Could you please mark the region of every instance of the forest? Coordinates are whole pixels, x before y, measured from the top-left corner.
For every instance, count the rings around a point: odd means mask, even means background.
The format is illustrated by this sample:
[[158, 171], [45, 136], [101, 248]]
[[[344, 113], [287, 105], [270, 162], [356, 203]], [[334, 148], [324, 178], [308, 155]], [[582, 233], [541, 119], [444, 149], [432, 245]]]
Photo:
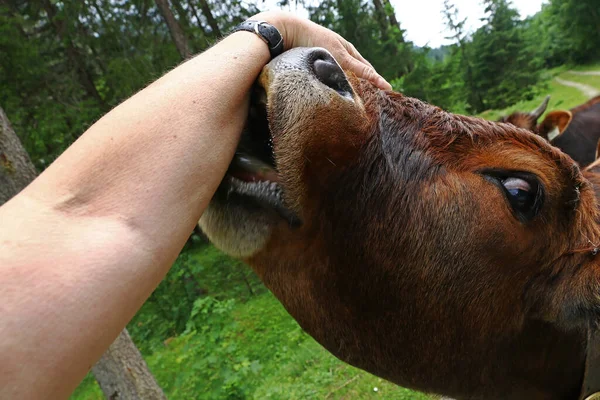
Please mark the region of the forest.
[[[30, 174], [40, 173], [102, 115], [180, 63], [211, 46], [236, 25], [265, 8], [264, 3], [251, 0], [0, 0], [0, 121], [7, 118], [33, 164]], [[361, 398], [424, 399], [428, 396], [400, 388], [338, 361], [301, 330], [249, 268], [217, 251], [200, 232], [193, 233], [169, 273], [128, 326], [128, 331], [167, 399], [248, 399]], [[547, 0], [538, 13], [523, 19], [510, 0], [482, 0], [486, 14], [481, 27], [471, 33], [452, 0], [444, 0], [442, 12], [450, 45], [437, 48], [420, 47], [410, 42], [396, 16], [402, 12], [388, 0], [298, 0], [294, 5], [306, 8], [310, 19], [337, 32], [353, 44], [398, 91], [456, 113], [496, 119], [511, 110], [534, 108], [546, 94], [552, 94], [551, 107], [572, 107], [590, 97], [571, 86], [559, 83], [567, 79], [600, 93], [600, 76], [581, 72], [600, 70], [600, 8], [597, 0]], [[73, 395], [71, 399], [102, 399], [106, 397], [91, 372]], [[0, 169], [12, 167], [5, 162], [0, 131]], [[9, 198], [0, 186], [0, 205]], [[291, 1], [282, 0], [279, 5], [285, 9]]]

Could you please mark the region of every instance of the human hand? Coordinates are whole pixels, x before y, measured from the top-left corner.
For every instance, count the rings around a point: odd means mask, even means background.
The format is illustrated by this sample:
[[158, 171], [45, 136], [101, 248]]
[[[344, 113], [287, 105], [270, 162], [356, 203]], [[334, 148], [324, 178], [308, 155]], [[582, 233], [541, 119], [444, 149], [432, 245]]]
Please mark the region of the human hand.
[[284, 41], [284, 50], [288, 50], [295, 47], [322, 47], [328, 50], [334, 57], [343, 69], [351, 71], [360, 78], [368, 80], [378, 87], [384, 90], [392, 90], [391, 86], [384, 78], [379, 75], [371, 64], [365, 59], [360, 54], [352, 44], [336, 33], [309, 20], [301, 18], [289, 13], [278, 11], [271, 11], [257, 14], [251, 19], [265, 21], [276, 27], [280, 32]]

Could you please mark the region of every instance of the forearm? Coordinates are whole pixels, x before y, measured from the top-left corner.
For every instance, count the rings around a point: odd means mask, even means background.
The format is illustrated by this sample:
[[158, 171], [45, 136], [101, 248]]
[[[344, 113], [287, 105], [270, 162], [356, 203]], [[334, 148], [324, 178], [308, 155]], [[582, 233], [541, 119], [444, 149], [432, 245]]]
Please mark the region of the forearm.
[[59, 398], [68, 395], [156, 286], [171, 265], [223, 176], [232, 156], [246, 116], [249, 88], [270, 56], [265, 44], [253, 34], [240, 31], [203, 54], [177, 68], [118, 107], [95, 124], [29, 187], [0, 209], [2, 228], [0, 232], [0, 291], [3, 295], [0, 307], [0, 354], [8, 355], [0, 366], [0, 388], [12, 398]]
[[180, 232], [189, 233], [221, 180], [234, 152], [246, 116], [249, 89], [269, 56], [265, 44], [252, 33], [242, 32], [230, 37], [200, 56], [180, 66], [122, 104], [95, 124], [24, 193], [58, 210], [78, 214], [116, 217], [155, 239], [160, 239]]
[[[94, 125], [35, 181], [20, 194], [0, 208], [0, 355], [0, 389], [6, 398], [65, 398], [127, 323], [167, 272], [223, 177], [235, 150], [246, 116], [251, 85], [269, 58], [267, 46], [253, 33], [239, 31], [196, 58], [180, 66], [112, 111]], [[257, 15], [254, 19], [267, 20], [281, 31], [286, 46], [316, 46], [328, 48], [343, 67], [385, 89], [391, 88], [343, 37], [309, 21], [288, 14], [275, 12]]]

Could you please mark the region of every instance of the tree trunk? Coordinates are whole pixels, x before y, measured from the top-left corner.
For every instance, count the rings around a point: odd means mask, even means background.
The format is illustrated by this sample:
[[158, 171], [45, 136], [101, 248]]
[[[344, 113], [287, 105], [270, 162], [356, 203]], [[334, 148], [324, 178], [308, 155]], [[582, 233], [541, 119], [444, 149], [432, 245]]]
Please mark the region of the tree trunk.
[[380, 0], [372, 0], [375, 8], [376, 18], [380, 27], [382, 35], [382, 39], [386, 42], [389, 38], [388, 33], [388, 25], [389, 25], [386, 12], [383, 5]]
[[[124, 329], [106, 352], [92, 369], [93, 373], [97, 380], [107, 400], [166, 400], [166, 397], [147, 367], [139, 351], [136, 347], [126, 329]], [[133, 364], [132, 360], [137, 360]]]
[[180, 24], [183, 28], [184, 32], [189, 33], [190, 29], [190, 24], [188, 16], [186, 11], [178, 0], [171, 0], [171, 3], [176, 11], [179, 19]]
[[192, 14], [196, 20], [196, 24], [198, 28], [202, 31], [204, 38], [208, 37], [207, 33], [203, 25], [202, 26], [202, 21], [199, 15], [197, 10], [193, 4], [193, 2], [188, 2], [188, 5]]
[[49, 20], [53, 26], [59, 39], [65, 44], [68, 58], [75, 68], [77, 72], [80, 82], [87, 94], [98, 101], [98, 103], [105, 109], [109, 108], [104, 101], [97, 90], [92, 75], [85, 64], [84, 57], [74, 43], [66, 31], [65, 20], [57, 18], [57, 11], [56, 7], [51, 0], [43, 0], [42, 5], [47, 15]]
[[[188, 41], [188, 45], [191, 53], [194, 54], [195, 50], [197, 50], [194, 45], [194, 30], [190, 21], [190, 17], [186, 9], [184, 8], [179, 0], [171, 0], [179, 18], [180, 23], [186, 36], [185, 36]], [[203, 33], [205, 34], [203, 27], [199, 23], [198, 26]]]
[[[131, 339], [125, 328], [116, 340], [93, 368], [93, 372], [107, 399], [112, 400], [128, 399], [137, 400], [166, 400], [164, 393], [153, 377], [140, 353]], [[0, 106], [0, 206], [18, 193], [36, 177], [36, 171], [26, 151], [11, 126], [9, 120]]]
[[207, 0], [199, 0], [200, 5], [202, 12], [206, 18], [209, 25], [210, 26], [213, 33], [216, 37], [221, 37], [222, 35], [219, 27], [216, 20], [213, 15]]
[[[383, 0], [383, 2], [385, 9], [386, 14], [389, 20], [390, 25], [396, 27], [402, 32], [400, 25], [395, 15], [395, 11], [389, 0]], [[404, 35], [401, 36], [396, 39], [401, 41], [404, 42]]]
[[28, 185], [37, 175], [36, 171], [27, 153], [12, 128], [9, 121], [1, 107], [0, 109], [0, 205], [2, 205]]
[[154, 0], [159, 9], [168, 27], [171, 36], [180, 55], [183, 60], [190, 58], [191, 54], [189, 47], [188, 42], [182, 29], [180, 25], [174, 16], [171, 10], [169, 5], [168, 0]]

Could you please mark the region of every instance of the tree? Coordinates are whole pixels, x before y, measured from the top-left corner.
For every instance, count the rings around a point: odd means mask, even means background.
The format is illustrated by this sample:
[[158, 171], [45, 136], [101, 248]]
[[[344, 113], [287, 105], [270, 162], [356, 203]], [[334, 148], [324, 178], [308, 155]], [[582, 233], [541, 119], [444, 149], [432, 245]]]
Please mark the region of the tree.
[[[188, 40], [188, 44], [192, 53], [194, 52], [194, 43], [193, 45], [194, 33], [195, 31], [199, 31], [202, 35], [202, 36], [206, 37], [206, 31], [203, 29], [202, 24], [198, 24], [194, 28], [190, 22], [191, 19], [188, 14], [186, 9], [179, 0], [171, 0], [171, 3], [176, 11], [178, 16], [178, 19], [187, 39], [191, 39], [193, 40]], [[190, 3], [186, 6], [191, 10]], [[193, 29], [197, 27], [198, 29]]]
[[207, 0], [199, 0], [201, 10], [207, 21], [214, 35], [218, 37], [222, 36], [221, 31], [208, 3]]
[[381, 0], [373, 0], [373, 2], [378, 23], [379, 23], [383, 38], [388, 39], [389, 23], [384, 7]]
[[373, 4], [359, 0], [323, 0], [318, 6], [308, 6], [310, 19], [317, 23], [333, 30], [354, 44], [360, 53], [373, 64], [380, 74], [389, 80], [403, 76], [412, 69], [413, 59], [413, 44], [404, 40], [404, 32], [399, 27], [391, 25], [388, 18], [388, 12], [393, 13], [393, 9], [389, 9], [381, 0], [374, 0]]
[[453, 74], [458, 79], [461, 74], [459, 81], [463, 83], [459, 89], [462, 93], [459, 95], [464, 96], [466, 103], [470, 104], [473, 109], [484, 109], [483, 97], [474, 82], [473, 75], [472, 57], [469, 51], [468, 35], [465, 30], [465, 26], [467, 19], [459, 19], [459, 11], [457, 7], [448, 0], [444, 0], [442, 13], [445, 19], [446, 27], [450, 34], [446, 39], [453, 39], [455, 46], [451, 56], [458, 58], [459, 62], [455, 64], [460, 68], [460, 71], [452, 70]]
[[59, 16], [59, 11], [54, 3], [49, 0], [42, 0], [42, 4], [48, 18], [52, 24], [57, 35], [65, 47], [66, 53], [70, 61], [77, 72], [81, 84], [89, 96], [95, 100], [106, 109], [106, 103], [97, 90], [94, 80], [93, 74], [87, 66], [85, 61], [84, 56], [78, 47], [74, 43], [71, 36], [67, 31], [66, 20], [65, 16]]
[[[20, 138], [36, 167], [41, 171], [48, 165], [88, 126], [90, 121], [97, 119], [105, 109], [97, 100], [95, 96], [86, 90], [80, 80], [80, 75], [66, 52], [64, 43], [59, 36], [40, 2], [30, 3], [19, 0], [10, 1], [10, 7], [0, 1], [0, 101], [11, 116], [11, 121], [17, 132], [22, 132]], [[95, 70], [93, 66], [86, 63], [84, 68], [89, 71]], [[65, 14], [62, 9], [56, 16], [63, 19]], [[75, 37], [70, 35], [70, 42], [75, 45]], [[87, 57], [83, 62], [94, 57]], [[53, 6], [58, 7], [56, 2]]]
[[133, 342], [127, 330], [124, 329], [98, 362], [93, 366], [92, 370], [106, 398], [113, 400], [166, 400], [166, 397], [149, 370], [139, 351]]
[[[541, 65], [540, 59], [528, 53], [518, 12], [511, 6], [508, 0], [484, 0], [486, 16], [483, 20], [487, 23], [476, 31], [470, 46], [473, 57], [472, 70], [472, 77], [473, 87], [477, 92], [485, 95], [484, 106], [488, 108], [504, 108], [522, 99], [530, 99], [534, 94], [533, 90], [539, 79], [539, 72]], [[481, 112], [485, 108], [478, 104], [473, 104], [475, 112]]]
[[31, 162], [29, 157], [12, 128], [8, 119], [2, 108], [0, 108], [0, 205], [2, 205], [28, 185], [37, 175], [35, 168]]
[[[383, 0], [383, 2], [385, 7], [385, 11], [391, 26], [398, 29], [398, 31], [403, 31], [396, 17], [394, 8], [393, 7], [390, 1], [391, 0]], [[403, 35], [401, 39], [403, 42], [404, 40]]]
[[168, 0], [155, 0], [156, 4], [160, 11], [167, 25], [174, 43], [182, 59], [186, 59], [190, 58], [191, 54], [187, 39], [179, 23], [175, 18], [169, 6]]
[[572, 62], [583, 63], [595, 60], [600, 59], [600, 8], [597, 0], [552, 0], [550, 3], [550, 10], [552, 19], [558, 27], [566, 45], [563, 49], [565, 59]]
[[[93, 372], [107, 399], [115, 400], [119, 399], [146, 400], [166, 400], [164, 394], [152, 375], [138, 350], [125, 329], [93, 368]], [[12, 128], [8, 119], [2, 108], [0, 106], [0, 206], [22, 190], [36, 177], [36, 171], [26, 151]]]

